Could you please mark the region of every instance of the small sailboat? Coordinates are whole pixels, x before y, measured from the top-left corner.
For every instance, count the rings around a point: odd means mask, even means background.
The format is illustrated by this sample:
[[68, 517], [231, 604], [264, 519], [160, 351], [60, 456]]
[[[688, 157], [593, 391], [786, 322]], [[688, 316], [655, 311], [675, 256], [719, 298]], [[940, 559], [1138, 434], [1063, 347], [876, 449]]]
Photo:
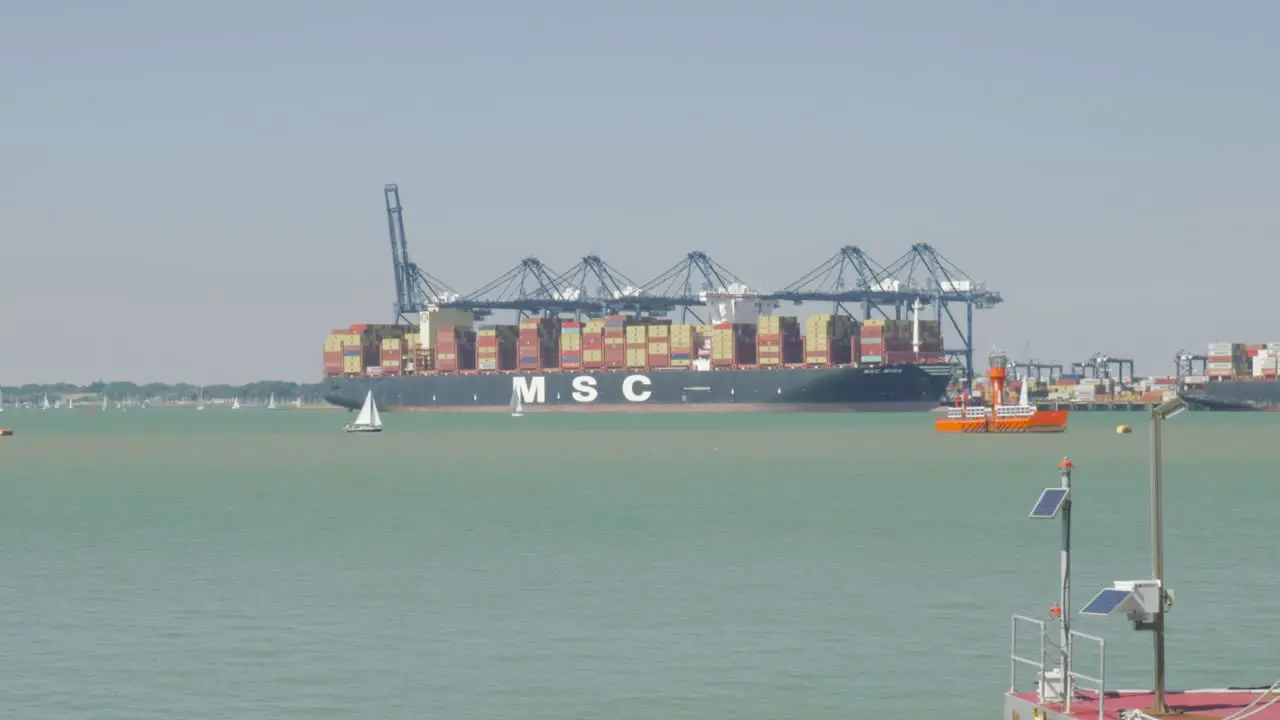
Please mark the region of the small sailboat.
[[269, 401], [266, 407], [269, 410], [273, 410], [277, 409], [277, 407], [274, 396], [274, 393], [271, 393], [269, 397]]
[[43, 396], [42, 402], [40, 408], [42, 410], [47, 410], [51, 407], [47, 393], [46, 392]]
[[238, 397], [233, 399], [233, 403], [231, 407], [232, 410], [239, 410], [241, 407]]
[[68, 398], [67, 401], [67, 408], [70, 409], [74, 409], [74, 401], [72, 398]]
[[382, 426], [379, 413], [371, 391], [369, 391], [362, 407], [355, 421], [343, 427], [345, 432], [381, 432]]
[[523, 417], [523, 405], [520, 397], [514, 386], [513, 388], [510, 404], [512, 418], [513, 417]]
[[294, 404], [295, 408], [301, 409], [303, 405], [303, 401], [301, 395], [300, 395], [295, 399]]
[[205, 409], [203, 401], [203, 387], [201, 386], [199, 390], [198, 403], [196, 410], [201, 411]]
[[108, 408], [108, 401], [107, 397], [103, 394], [101, 406], [101, 410], [105, 412]]

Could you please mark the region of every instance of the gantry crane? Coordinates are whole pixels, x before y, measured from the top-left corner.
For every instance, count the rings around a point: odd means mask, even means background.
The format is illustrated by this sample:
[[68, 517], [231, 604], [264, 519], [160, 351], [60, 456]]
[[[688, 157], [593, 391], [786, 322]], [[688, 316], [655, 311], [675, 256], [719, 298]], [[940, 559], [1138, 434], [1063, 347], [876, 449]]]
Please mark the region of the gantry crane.
[[407, 249], [403, 212], [397, 184], [388, 184], [383, 187], [393, 263], [396, 296], [394, 304], [394, 322], [411, 324], [413, 320], [409, 316], [420, 312], [430, 305], [450, 302], [460, 297], [447, 284], [431, 275], [410, 260]]

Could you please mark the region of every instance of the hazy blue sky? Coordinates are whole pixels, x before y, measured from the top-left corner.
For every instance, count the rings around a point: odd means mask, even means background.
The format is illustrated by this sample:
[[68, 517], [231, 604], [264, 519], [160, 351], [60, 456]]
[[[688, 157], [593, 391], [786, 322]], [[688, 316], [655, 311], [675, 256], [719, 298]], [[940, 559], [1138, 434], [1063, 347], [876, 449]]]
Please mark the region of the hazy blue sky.
[[639, 281], [649, 279], [697, 247], [758, 286], [784, 286], [846, 244], [857, 244], [886, 265], [916, 242], [930, 242], [969, 273], [1005, 293], [1005, 305], [978, 315], [978, 341], [1067, 361], [1099, 351], [1137, 355], [1140, 372], [1166, 371], [1174, 350], [1218, 340], [1280, 341], [1276, 313], [1280, 226], [1280, 56], [1274, 36], [1280, 5], [1268, 2], [987, 3], [983, 2], [507, 1], [317, 3], [40, 1], [6, 7], [0, 61], [4, 108], [0, 248], [0, 383], [106, 379], [218, 381], [318, 378], [322, 339], [333, 326], [389, 319], [392, 290], [381, 186], [399, 183], [416, 261], [463, 292], [476, 289], [531, 252], [561, 270], [592, 250]]

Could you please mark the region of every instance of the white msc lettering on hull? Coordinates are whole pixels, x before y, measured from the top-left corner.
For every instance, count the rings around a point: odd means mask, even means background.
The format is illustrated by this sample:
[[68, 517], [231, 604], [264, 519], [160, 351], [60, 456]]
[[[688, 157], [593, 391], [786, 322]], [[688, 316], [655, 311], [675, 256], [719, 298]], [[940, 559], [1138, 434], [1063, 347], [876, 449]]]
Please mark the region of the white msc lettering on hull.
[[[513, 388], [523, 404], [546, 404], [546, 387], [545, 376], [513, 376]], [[647, 389], [653, 382], [645, 375], [630, 375], [623, 380], [621, 388], [623, 397], [626, 401], [639, 403], [648, 401], [652, 395], [652, 391]], [[593, 403], [599, 398], [598, 382], [596, 378], [591, 376], [576, 376], [571, 379], [572, 397], [578, 403]], [[646, 389], [637, 390], [637, 386], [641, 386]]]
[[637, 393], [634, 388], [638, 384], [643, 384], [646, 388], [651, 385], [650, 379], [642, 375], [632, 375], [623, 380], [622, 387], [622, 392], [625, 399], [631, 402], [645, 402], [651, 397], [652, 392], [647, 389]]
[[579, 403], [590, 403], [595, 401], [598, 397], [598, 391], [596, 387], [596, 379], [590, 376], [577, 376], [570, 382], [573, 389], [572, 398]]
[[513, 376], [513, 388], [523, 404], [544, 404], [546, 395], [545, 377], [541, 376], [528, 377], [520, 376]]

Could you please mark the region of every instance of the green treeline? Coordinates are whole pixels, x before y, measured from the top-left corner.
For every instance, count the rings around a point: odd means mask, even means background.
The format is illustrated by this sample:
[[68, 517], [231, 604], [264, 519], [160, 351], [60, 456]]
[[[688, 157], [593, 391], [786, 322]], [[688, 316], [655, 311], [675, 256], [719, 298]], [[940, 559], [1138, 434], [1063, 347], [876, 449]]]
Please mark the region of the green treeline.
[[[46, 395], [52, 400], [59, 397], [105, 396], [111, 400], [134, 399], [140, 401], [154, 400], [171, 402], [194, 401], [201, 395], [201, 386], [185, 383], [170, 384], [164, 383], [98, 382], [82, 386], [69, 383], [35, 384], [1, 387], [5, 404], [17, 402], [38, 401]], [[207, 385], [203, 387], [204, 400], [213, 400], [238, 398], [242, 401], [265, 400], [274, 392], [277, 402], [283, 402], [301, 396], [307, 402], [321, 399], [325, 388], [323, 384], [305, 384], [283, 381], [260, 381], [243, 385]]]

